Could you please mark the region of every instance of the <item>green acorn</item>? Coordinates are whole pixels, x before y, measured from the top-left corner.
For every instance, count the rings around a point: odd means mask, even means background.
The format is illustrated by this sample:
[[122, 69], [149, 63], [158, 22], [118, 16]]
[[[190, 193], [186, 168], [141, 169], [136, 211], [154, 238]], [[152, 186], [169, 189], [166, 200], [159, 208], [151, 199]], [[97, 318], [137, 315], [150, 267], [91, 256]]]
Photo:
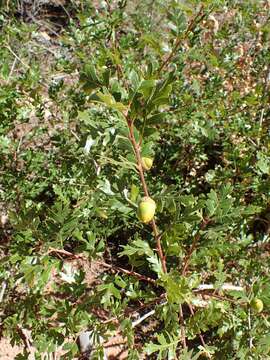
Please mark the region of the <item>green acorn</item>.
[[148, 170], [150, 170], [153, 164], [153, 159], [148, 157], [142, 157], [141, 160], [143, 169], [147, 171]]
[[143, 197], [139, 204], [137, 213], [139, 220], [143, 222], [143, 223], [147, 223], [153, 220], [156, 208], [156, 204], [154, 200], [149, 197]]
[[261, 300], [258, 298], [254, 298], [250, 303], [251, 308], [256, 312], [258, 313], [262, 312], [263, 308], [264, 308], [264, 304], [263, 304], [262, 300]]

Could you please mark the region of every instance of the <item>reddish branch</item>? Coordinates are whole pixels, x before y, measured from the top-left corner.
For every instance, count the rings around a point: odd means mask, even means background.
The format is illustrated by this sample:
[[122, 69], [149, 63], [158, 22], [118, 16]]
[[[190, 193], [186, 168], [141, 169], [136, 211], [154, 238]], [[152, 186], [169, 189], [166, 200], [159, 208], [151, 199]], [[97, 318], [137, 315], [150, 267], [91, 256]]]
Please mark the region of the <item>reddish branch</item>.
[[129, 130], [129, 137], [133, 147], [135, 154], [137, 163], [137, 167], [138, 169], [141, 182], [145, 196], [149, 197], [149, 193], [147, 185], [145, 180], [144, 175], [141, 157], [140, 151], [140, 147], [139, 145], [136, 141], [134, 134], [134, 130], [133, 121], [127, 118], [127, 122]]
[[[138, 169], [141, 182], [145, 196], [149, 197], [149, 193], [147, 185], [145, 180], [140, 151], [140, 146], [138, 142], [137, 144], [134, 134], [134, 130], [133, 121], [126, 116], [127, 123], [129, 130], [129, 137], [133, 147], [135, 154], [137, 163], [137, 167]], [[161, 260], [162, 268], [165, 273], [167, 272], [166, 259], [163, 253], [163, 252], [160, 239], [162, 239], [161, 238], [156, 225], [155, 220], [152, 220], [151, 224], [156, 242], [156, 249], [158, 253], [160, 260]]]

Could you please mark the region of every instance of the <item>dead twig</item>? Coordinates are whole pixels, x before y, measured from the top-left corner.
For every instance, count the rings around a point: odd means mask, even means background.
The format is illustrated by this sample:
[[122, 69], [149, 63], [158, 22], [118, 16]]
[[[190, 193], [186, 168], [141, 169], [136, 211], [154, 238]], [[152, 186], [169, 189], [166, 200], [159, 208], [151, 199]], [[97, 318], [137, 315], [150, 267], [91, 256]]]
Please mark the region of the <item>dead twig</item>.
[[[244, 288], [241, 286], [234, 285], [230, 284], [223, 284], [218, 290], [222, 290], [229, 291], [244, 291]], [[207, 290], [217, 290], [217, 289], [215, 288], [213, 284], [201, 284], [195, 289], [194, 290], [195, 292], [199, 292]]]
[[186, 348], [187, 346], [186, 342], [185, 325], [184, 318], [183, 314], [182, 305], [180, 305], [179, 308], [180, 323], [181, 333], [181, 337], [183, 348]]
[[63, 249], [60, 249], [50, 248], [47, 252], [46, 254], [49, 255], [54, 253], [57, 254], [64, 255], [71, 258], [76, 259], [83, 259], [83, 256], [81, 255], [77, 255], [67, 251]]
[[11, 48], [10, 46], [6, 45], [3, 46], [7, 49], [8, 49], [11, 54], [28, 70], [30, 69], [30, 66], [23, 61]]
[[8, 84], [15, 68], [16, 64], [18, 60], [16, 57], [15, 57], [10, 71], [8, 76], [7, 80]]
[[156, 286], [159, 286], [156, 280], [138, 273], [134, 271], [128, 270], [114, 265], [108, 264], [102, 261], [97, 261], [95, 262], [107, 268], [109, 268], [119, 272], [121, 272], [128, 275], [133, 276], [139, 279], [140, 280], [148, 282]]

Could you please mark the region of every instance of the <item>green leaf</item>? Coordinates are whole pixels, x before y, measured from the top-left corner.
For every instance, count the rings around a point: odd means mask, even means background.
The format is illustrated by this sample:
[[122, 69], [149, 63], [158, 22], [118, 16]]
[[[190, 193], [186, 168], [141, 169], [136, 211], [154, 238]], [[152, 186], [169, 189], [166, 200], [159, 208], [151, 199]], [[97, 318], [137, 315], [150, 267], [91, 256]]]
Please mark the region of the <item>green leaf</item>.
[[137, 72], [136, 72], [133, 68], [129, 74], [129, 77], [133, 90], [137, 90], [139, 88], [141, 81], [139, 76]]
[[162, 334], [157, 334], [157, 339], [158, 343], [156, 344], [152, 342], [146, 344], [144, 348], [144, 352], [145, 351], [147, 355], [150, 355], [157, 352], [157, 360], [161, 360], [165, 358], [173, 359], [173, 357], [171, 357], [176, 355], [176, 349], [180, 340], [180, 339], [175, 336], [171, 335], [167, 333], [166, 334], [160, 333]]
[[[116, 102], [114, 98], [111, 94], [104, 94], [100, 92], [99, 91], [96, 95], [99, 102], [103, 103], [109, 108], [122, 112], [126, 111], [127, 107], [123, 104], [120, 102]], [[93, 96], [92, 99], [94, 100]]]
[[208, 200], [206, 201], [206, 205], [208, 212], [208, 216], [210, 217], [214, 215], [219, 205], [219, 200], [217, 195], [215, 191], [213, 190], [212, 189], [208, 195]]
[[190, 300], [191, 290], [190, 292], [189, 286], [185, 277], [180, 276], [174, 272], [172, 272], [167, 274], [163, 274], [161, 279], [164, 287], [166, 289], [168, 301], [170, 303], [177, 304], [181, 304]]
[[260, 339], [259, 339], [258, 343], [258, 347], [260, 347], [260, 348], [265, 355], [270, 353], [270, 334], [264, 336]]
[[138, 187], [136, 185], [132, 184], [131, 186], [130, 195], [130, 200], [135, 203], [137, 200], [138, 194], [139, 196], [139, 191], [140, 191]]
[[260, 151], [257, 155], [258, 160], [256, 164], [256, 168], [258, 169], [260, 173], [265, 174], [270, 174], [270, 162], [269, 157], [268, 157], [264, 154], [261, 152]]
[[96, 71], [94, 65], [90, 64], [86, 64], [83, 69], [80, 75], [80, 82], [81, 80], [84, 84], [84, 89], [87, 90], [92, 90], [102, 86], [102, 84], [96, 73]]
[[167, 114], [168, 114], [170, 113], [163, 111], [165, 112], [161, 112], [153, 115], [147, 118], [147, 124], [152, 125], [156, 125], [161, 123], [159, 122], [165, 118]]
[[125, 256], [123, 255], [131, 256], [135, 254], [139, 255], [140, 256], [145, 255], [148, 257], [153, 257], [154, 259], [154, 254], [152, 249], [150, 248], [149, 244], [145, 241], [139, 239], [132, 242], [131, 245], [127, 245], [123, 246], [124, 250], [118, 254], [121, 256]]

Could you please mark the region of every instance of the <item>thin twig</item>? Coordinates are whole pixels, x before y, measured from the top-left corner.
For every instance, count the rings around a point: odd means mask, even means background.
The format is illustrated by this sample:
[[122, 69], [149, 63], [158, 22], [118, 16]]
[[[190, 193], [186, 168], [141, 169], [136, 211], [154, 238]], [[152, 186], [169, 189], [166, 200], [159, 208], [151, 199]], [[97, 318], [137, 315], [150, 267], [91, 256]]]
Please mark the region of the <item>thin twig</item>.
[[146, 276], [138, 273], [134, 271], [128, 270], [114, 265], [108, 264], [102, 261], [95, 261], [96, 263], [101, 265], [107, 268], [114, 269], [112, 270], [118, 271], [125, 274], [136, 277], [137, 278], [140, 280], [145, 281], [151, 283], [156, 286], [159, 286], [156, 280]]
[[132, 322], [132, 328], [133, 328], [137, 326], [141, 323], [147, 318], [153, 315], [154, 315], [156, 310], [154, 310], [156, 309], [152, 310], [142, 316], [138, 319]]
[[180, 323], [181, 333], [181, 337], [183, 348], [186, 348], [187, 347], [186, 340], [185, 328], [183, 312], [182, 307], [182, 305], [179, 306]]
[[7, 283], [8, 282], [4, 281], [3, 280], [0, 292], [0, 304], [3, 300], [5, 291], [7, 287]]
[[54, 253], [67, 256], [75, 259], [82, 259], [83, 257], [84, 256], [74, 254], [70, 252], [63, 249], [60, 249], [50, 248], [47, 252], [46, 254], [49, 255], [52, 253]]
[[137, 144], [134, 134], [134, 130], [133, 121], [132, 121], [127, 118], [127, 121], [129, 129], [129, 137], [133, 147], [135, 153], [137, 164], [137, 166], [143, 189], [145, 196], [149, 197], [148, 187], [147, 186], [144, 176], [143, 168], [142, 164], [140, 151], [139, 144]]
[[202, 14], [204, 7], [204, 5], [202, 4], [199, 11], [198, 12], [195, 16], [190, 22], [188, 27], [182, 36], [178, 36], [171, 52], [168, 56], [163, 62], [159, 68], [157, 72], [158, 74], [158, 76], [165, 67], [166, 67], [177, 51], [182, 41], [188, 34], [188, 33], [192, 31], [196, 25], [198, 18], [200, 22], [206, 15], [207, 14]]
[[[241, 304], [241, 303], [237, 300], [232, 299], [225, 296], [220, 295], [213, 293], [209, 294], [206, 295], [209, 297], [210, 297], [218, 299], [223, 301], [227, 301], [233, 304]], [[242, 304], [243, 304], [247, 304], [243, 302]]]
[[[206, 344], [202, 335], [200, 333], [199, 336], [201, 342], [204, 348], [205, 346], [206, 348]], [[193, 317], [195, 314], [193, 308], [191, 304], [188, 304], [188, 306]]]
[[[270, 65], [268, 65], [265, 73], [263, 91], [261, 104], [262, 104], [261, 114], [260, 112], [259, 129], [259, 134], [262, 132], [264, 116], [266, 103], [265, 99], [266, 99], [268, 85], [269, 85], [270, 67]], [[261, 137], [259, 136], [258, 136], [257, 142], [259, 146], [260, 144]]]
[[167, 272], [166, 259], [166, 258], [163, 252], [161, 244], [161, 235], [158, 231], [157, 226], [154, 219], [153, 219], [151, 223], [152, 225], [153, 230], [156, 241], [157, 250], [161, 261], [163, 271], [166, 273]]
[[107, 7], [108, 11], [111, 17], [112, 11], [112, 9], [109, 1], [107, 0], [105, 0]]
[[[131, 316], [148, 307], [152, 305], [164, 305], [168, 302], [165, 300], [164, 300], [166, 297], [166, 293], [163, 293], [157, 298], [145, 304], [140, 305], [140, 307], [135, 309], [127, 309], [124, 314], [124, 316]], [[104, 320], [103, 323], [104, 324], [105, 324], [113, 322], [120, 322], [119, 320], [119, 316]]]
[[209, 220], [207, 219], [203, 219], [200, 225], [199, 229], [194, 237], [191, 247], [188, 253], [185, 257], [183, 263], [182, 274], [183, 276], [186, 274], [190, 261], [192, 255], [195, 249], [200, 238], [200, 231], [204, 229], [209, 222]]
[[35, 23], [40, 26], [43, 26], [48, 29], [51, 33], [57, 37], [60, 35], [58, 33], [54, 31], [54, 29], [50, 27], [48, 23], [45, 21], [43, 21], [43, 22], [36, 19], [31, 13], [27, 12], [27, 16]]
[[[146, 281], [155, 285], [158, 286], [157, 282], [156, 280], [138, 273], [133, 271], [122, 268], [114, 265], [108, 264], [102, 261], [95, 260], [96, 263], [101, 265], [107, 268], [113, 269], [113, 270], [121, 272], [125, 274], [133, 276], [141, 280]], [[48, 254], [54, 253], [67, 256], [76, 259], [84, 259], [82, 255], [77, 255], [62, 249], [60, 249], [50, 248], [47, 253]]]
[[253, 339], [251, 335], [250, 336], [251, 332], [251, 311], [249, 308], [248, 313], [248, 325], [249, 341], [249, 348], [252, 349], [253, 345]]
[[[263, 123], [265, 109], [263, 108], [262, 108], [259, 121], [259, 132], [260, 132], [262, 131]], [[260, 137], [258, 137], [258, 144], [260, 144]]]
[[18, 61], [29, 70], [30, 68], [30, 66], [22, 61], [18, 56], [8, 45], [4, 45], [5, 49], [6, 47]]
[[9, 82], [14, 70], [16, 64], [18, 60], [16, 57], [15, 57], [10, 71], [8, 77], [7, 82]]

